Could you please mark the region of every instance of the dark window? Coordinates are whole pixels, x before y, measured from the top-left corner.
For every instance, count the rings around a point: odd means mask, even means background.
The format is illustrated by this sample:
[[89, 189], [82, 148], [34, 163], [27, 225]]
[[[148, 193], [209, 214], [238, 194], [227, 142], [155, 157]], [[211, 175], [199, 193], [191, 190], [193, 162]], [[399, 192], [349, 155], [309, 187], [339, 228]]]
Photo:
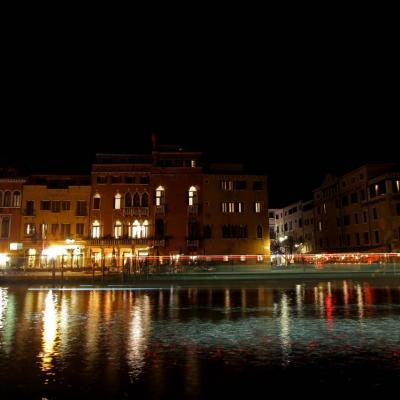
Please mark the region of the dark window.
[[365, 211], [363, 211], [363, 222], [366, 223], [367, 223], [367, 212]]
[[147, 193], [143, 193], [141, 200], [141, 203], [142, 207], [148, 207], [148, 205], [149, 197]]
[[52, 201], [51, 206], [51, 211], [56, 213], [60, 212], [61, 208], [61, 202], [59, 201]]
[[247, 183], [248, 182], [240, 180], [242, 181], [237, 181], [235, 182], [235, 186], [236, 190], [245, 190], [247, 187]]
[[354, 215], [355, 224], [358, 224], [359, 222], [358, 218], [358, 214], [357, 213], [355, 214]]
[[140, 177], [139, 183], [142, 184], [148, 184], [150, 183], [150, 179], [149, 176], [144, 176]]
[[299, 218], [299, 223], [298, 224], [299, 228], [302, 228], [303, 226], [302, 218]]
[[62, 209], [64, 211], [69, 211], [70, 209], [70, 201], [62, 201], [62, 205], [61, 203]]
[[136, 192], [134, 195], [133, 200], [133, 206], [135, 207], [139, 207], [140, 205], [140, 197], [139, 193]]
[[261, 181], [254, 181], [253, 184], [253, 190], [263, 190], [263, 182]]
[[400, 203], [397, 203], [396, 206], [396, 213], [399, 217], [400, 215]]
[[343, 196], [342, 199], [342, 206], [344, 207], [348, 205], [348, 196], [346, 195], [347, 196]]
[[340, 199], [336, 199], [336, 208], [340, 208]]
[[341, 225], [341, 220], [338, 216], [337, 221], [337, 227], [340, 227]]
[[364, 244], [369, 244], [369, 234], [368, 232], [364, 232]]
[[288, 225], [286, 222], [284, 225], [284, 231], [286, 232], [288, 229]]
[[198, 238], [198, 225], [197, 221], [189, 221], [188, 226], [188, 236], [189, 240], [197, 240]]
[[347, 242], [347, 246], [350, 247], [351, 245], [351, 239], [350, 234], [347, 234], [346, 236]]
[[157, 219], [155, 222], [155, 234], [156, 238], [163, 238], [164, 236], [164, 221], [161, 219]]
[[70, 236], [70, 229], [71, 225], [69, 224], [61, 224], [61, 236], [62, 238], [66, 238]]
[[350, 225], [350, 216], [347, 215], [343, 217], [343, 222], [344, 226], [346, 226]]
[[132, 207], [132, 196], [130, 192], [127, 192], [125, 195], [124, 207]]
[[374, 234], [375, 232], [375, 241], [377, 244], [380, 243], [380, 238], [379, 231], [375, 231]]
[[10, 217], [5, 217], [1, 218], [1, 238], [3, 239], [7, 239], [9, 236], [10, 221]]
[[132, 176], [125, 176], [125, 183], [127, 184], [131, 184], [135, 183], [135, 178]]
[[111, 178], [111, 182], [112, 184], [116, 184], [121, 183], [121, 176], [112, 176]]
[[365, 201], [365, 192], [366, 191], [362, 190], [360, 192], [360, 197], [361, 201]]
[[359, 193], [355, 192], [351, 194], [351, 203], [354, 204], [358, 202], [358, 194]]
[[79, 235], [83, 235], [84, 233], [84, 224], [82, 223], [77, 223], [76, 226], [76, 234]]
[[205, 225], [203, 229], [203, 233], [204, 239], [210, 239], [212, 236], [212, 230], [210, 225]]
[[377, 208], [373, 208], [373, 217], [374, 219], [378, 219], [378, 215]]
[[40, 209], [43, 210], [49, 211], [51, 207], [51, 202], [49, 201], [41, 201], [40, 204]]
[[26, 201], [26, 213], [24, 213], [28, 216], [33, 216], [34, 214], [34, 201]]
[[319, 241], [320, 247], [321, 249], [323, 246], [323, 242], [322, 237]]
[[93, 209], [98, 210], [100, 209], [100, 199], [101, 201], [100, 197], [95, 197], [93, 200]]
[[78, 216], [86, 216], [87, 214], [87, 201], [77, 201], [76, 214]]
[[356, 245], [359, 246], [360, 246], [360, 234], [358, 233], [356, 233]]
[[97, 176], [96, 179], [97, 184], [106, 184], [107, 182], [107, 177], [105, 176]]
[[257, 228], [257, 239], [262, 239], [263, 237], [263, 227], [260, 225], [258, 225]]
[[57, 234], [59, 225], [57, 224], [52, 224], [51, 227], [51, 233], [52, 235], [56, 235]]

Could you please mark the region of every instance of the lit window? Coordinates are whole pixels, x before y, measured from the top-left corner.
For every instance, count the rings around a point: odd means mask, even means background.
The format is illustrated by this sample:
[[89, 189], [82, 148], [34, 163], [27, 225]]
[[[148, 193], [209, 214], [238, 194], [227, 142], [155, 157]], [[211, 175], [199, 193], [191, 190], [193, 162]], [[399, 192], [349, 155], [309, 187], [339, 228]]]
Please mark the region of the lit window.
[[235, 204], [234, 202], [230, 202], [229, 201], [228, 206], [229, 213], [234, 213], [235, 211]]
[[321, 233], [322, 229], [322, 222], [320, 222], [322, 221], [318, 222], [318, 228]]
[[237, 205], [237, 212], [239, 213], [243, 213], [244, 211], [244, 202], [240, 202], [236, 203]]
[[233, 181], [223, 180], [221, 180], [221, 189], [223, 190], [227, 190], [232, 191], [233, 189]]
[[397, 179], [396, 184], [397, 192], [400, 192], [400, 181], [398, 180]]
[[13, 193], [12, 206], [15, 207], [20, 207], [21, 201], [21, 193], [18, 191], [17, 191]]
[[141, 228], [140, 224], [138, 220], [135, 220], [132, 225], [132, 237], [135, 238], [140, 238], [141, 236]]
[[92, 238], [100, 238], [100, 224], [97, 220], [93, 222], [92, 227]]
[[263, 255], [257, 255], [257, 262], [263, 262]]
[[191, 167], [194, 168], [196, 167], [196, 160], [191, 160]]
[[228, 256], [224, 256], [223, 259], [224, 262], [228, 262], [229, 261], [229, 257]]
[[188, 196], [188, 202], [189, 206], [192, 206], [197, 204], [197, 189], [193, 186], [192, 185], [189, 189]]
[[148, 236], [148, 222], [149, 221], [145, 220], [142, 225], [141, 228], [141, 235], [142, 233], [141, 237], [143, 238], [147, 238]]
[[114, 209], [121, 209], [121, 196], [122, 198], [121, 194], [117, 193], [114, 198]]
[[121, 237], [122, 235], [122, 225], [120, 221], [118, 219], [115, 223], [114, 228], [114, 237], [117, 239]]
[[[255, 202], [255, 211], [256, 213], [260, 213], [261, 211], [261, 202]], [[278, 216], [277, 217], [278, 219]]]
[[159, 206], [164, 204], [165, 192], [164, 188], [161, 186], [159, 186], [156, 190], [156, 206]]
[[228, 204], [227, 202], [223, 202], [222, 204], [221, 202], [221, 210], [223, 213], [227, 213], [228, 211]]

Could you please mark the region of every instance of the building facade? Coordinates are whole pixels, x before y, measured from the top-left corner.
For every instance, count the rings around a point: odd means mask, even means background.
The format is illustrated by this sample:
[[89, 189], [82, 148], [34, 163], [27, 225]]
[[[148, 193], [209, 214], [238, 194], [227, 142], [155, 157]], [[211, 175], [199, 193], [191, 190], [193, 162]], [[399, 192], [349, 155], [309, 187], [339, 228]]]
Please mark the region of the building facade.
[[16, 172], [12, 170], [0, 171], [0, 267], [6, 265], [8, 261], [7, 254], [11, 254], [21, 248], [20, 237], [21, 215], [22, 196], [25, 179], [16, 176]]
[[314, 191], [315, 242], [317, 252], [332, 251], [365, 251], [376, 252], [400, 250], [400, 168], [395, 165], [385, 165], [366, 165], [352, 171], [340, 177], [327, 176], [321, 186]]

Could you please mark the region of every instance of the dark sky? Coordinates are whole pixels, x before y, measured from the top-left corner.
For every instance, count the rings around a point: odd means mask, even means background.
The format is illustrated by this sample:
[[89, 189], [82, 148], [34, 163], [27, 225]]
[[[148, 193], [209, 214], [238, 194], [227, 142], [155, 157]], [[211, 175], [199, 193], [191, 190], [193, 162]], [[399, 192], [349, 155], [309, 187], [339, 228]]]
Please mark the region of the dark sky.
[[22, 165], [34, 172], [56, 172], [87, 173], [95, 152], [113, 152], [136, 153], [150, 150], [150, 134], [156, 132], [163, 143], [179, 143], [204, 152], [209, 159], [243, 161], [251, 169], [267, 174], [270, 182], [270, 206], [276, 207], [284, 206], [293, 201], [310, 198], [326, 173], [341, 173], [365, 163], [399, 162], [399, 84], [394, 51], [373, 40], [355, 43], [341, 42], [342, 46], [332, 41], [308, 49], [300, 42], [278, 47], [219, 42], [209, 49], [202, 48], [184, 52], [181, 48], [174, 51], [167, 46], [138, 53], [136, 49], [123, 53], [110, 47], [93, 52], [80, 47], [66, 53], [48, 54], [26, 44], [24, 56], [8, 63], [3, 85], [2, 129], [0, 144], [1, 162]]

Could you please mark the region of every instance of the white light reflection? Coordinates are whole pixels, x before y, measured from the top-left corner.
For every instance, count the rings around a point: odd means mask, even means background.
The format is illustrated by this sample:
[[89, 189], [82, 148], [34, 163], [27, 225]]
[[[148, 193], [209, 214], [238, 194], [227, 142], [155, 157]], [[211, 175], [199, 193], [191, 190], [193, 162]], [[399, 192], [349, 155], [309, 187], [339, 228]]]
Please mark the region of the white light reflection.
[[[42, 345], [42, 350], [39, 354], [39, 358], [41, 358], [41, 371], [48, 373], [54, 368], [54, 359], [58, 354], [56, 350], [56, 344], [58, 333], [58, 319], [56, 306], [57, 304], [57, 298], [55, 294], [53, 294], [52, 290], [49, 290], [45, 300], [45, 308], [43, 312], [43, 322]], [[48, 383], [47, 379], [44, 383]]]
[[288, 302], [288, 298], [286, 294], [282, 294], [280, 305], [280, 337], [282, 352], [283, 364], [287, 366], [290, 362], [291, 341], [290, 338], [290, 325], [289, 323], [290, 319]]
[[364, 306], [362, 289], [360, 284], [357, 284], [356, 288], [357, 294], [357, 302], [359, 317], [362, 320], [364, 317]]
[[130, 327], [130, 332], [127, 355], [127, 362], [130, 368], [129, 373], [131, 381], [138, 379], [139, 376], [145, 364], [145, 352], [146, 352], [150, 326], [150, 300], [147, 294], [136, 299], [135, 300]]
[[0, 288], [0, 331], [3, 329], [6, 311], [7, 310], [8, 292], [7, 294], [8, 289], [6, 288]]
[[299, 316], [302, 316], [303, 310], [303, 290], [302, 285], [298, 284], [296, 286], [296, 297], [297, 311]]

